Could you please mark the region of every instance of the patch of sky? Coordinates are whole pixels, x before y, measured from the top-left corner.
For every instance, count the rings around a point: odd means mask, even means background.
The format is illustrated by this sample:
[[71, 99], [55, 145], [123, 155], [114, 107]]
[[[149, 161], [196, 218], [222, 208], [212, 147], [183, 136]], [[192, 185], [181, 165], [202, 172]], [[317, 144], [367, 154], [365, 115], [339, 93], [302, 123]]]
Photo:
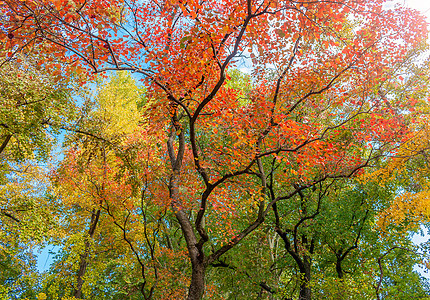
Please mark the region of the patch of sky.
[[46, 245], [48, 246], [38, 248], [34, 250], [35, 255], [37, 255], [37, 264], [36, 266], [39, 273], [42, 273], [48, 271], [53, 262], [56, 255], [60, 249], [60, 247], [52, 245]]
[[[429, 229], [424, 226], [421, 226], [420, 231], [412, 235], [411, 239], [414, 244], [423, 249], [423, 253], [424, 252], [428, 249], [430, 242], [430, 240]], [[430, 270], [426, 267], [422, 265], [416, 265], [415, 264], [414, 269], [416, 271], [425, 278], [429, 280], [430, 280]], [[425, 252], [424, 255], [426, 254]]]

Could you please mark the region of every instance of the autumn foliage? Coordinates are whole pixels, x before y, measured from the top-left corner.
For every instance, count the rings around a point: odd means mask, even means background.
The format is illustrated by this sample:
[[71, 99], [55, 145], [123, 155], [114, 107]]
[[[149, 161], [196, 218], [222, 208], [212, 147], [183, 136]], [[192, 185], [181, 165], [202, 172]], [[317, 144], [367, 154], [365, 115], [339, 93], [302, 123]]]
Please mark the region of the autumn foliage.
[[[346, 294], [364, 285], [359, 293], [363, 299], [389, 291], [390, 284], [384, 282], [383, 263], [399, 250], [411, 269], [418, 256], [405, 241], [409, 231], [429, 220], [414, 218], [415, 227], [387, 229], [386, 242], [380, 244], [370, 224], [380, 223], [411, 195], [397, 196], [392, 185], [401, 189], [393, 170], [429, 147], [425, 143], [410, 151], [411, 144], [424, 134], [425, 121], [421, 118], [427, 104], [426, 63], [422, 57], [428, 32], [425, 20], [415, 11], [381, 1], [297, 1], [285, 0], [201, 1], [187, 0], [145, 1], [1, 0], [0, 48], [4, 62], [18, 61], [22, 55], [36, 51], [46, 58], [37, 62], [37, 68], [47, 69], [50, 76], [67, 76], [81, 83], [84, 90], [96, 89], [95, 96], [87, 95], [76, 122], [60, 127], [74, 132], [67, 140], [63, 161], [51, 172], [52, 196], [59, 204], [55, 214], [64, 214], [55, 242], [67, 244], [55, 268], [66, 279], [53, 285], [55, 290], [79, 298], [106, 297], [116, 289], [131, 299], [221, 299], [238, 296], [249, 300], [249, 293], [304, 299], [325, 293], [336, 299], [337, 291]], [[226, 283], [230, 270], [236, 271], [233, 281], [248, 286], [238, 290]], [[253, 259], [260, 262], [254, 269], [268, 277], [254, 280], [251, 274]], [[359, 266], [365, 273], [347, 277], [347, 270]], [[375, 182], [372, 178], [383, 173], [388, 183]], [[379, 245], [368, 251], [359, 244], [364, 243]], [[328, 275], [312, 280], [317, 269]], [[113, 279], [104, 282], [101, 273]], [[240, 266], [241, 257], [247, 266]]]

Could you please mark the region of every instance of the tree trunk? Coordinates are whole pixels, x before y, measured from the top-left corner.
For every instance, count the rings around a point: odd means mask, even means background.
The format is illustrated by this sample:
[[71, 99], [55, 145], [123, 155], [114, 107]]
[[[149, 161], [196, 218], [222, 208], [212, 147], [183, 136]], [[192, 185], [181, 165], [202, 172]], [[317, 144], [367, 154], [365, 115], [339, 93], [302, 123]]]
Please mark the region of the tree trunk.
[[84, 281], [83, 277], [84, 277], [88, 263], [89, 252], [90, 244], [90, 239], [93, 238], [100, 214], [100, 210], [96, 210], [98, 211], [93, 212], [91, 218], [90, 229], [89, 227], [88, 235], [85, 239], [84, 246], [84, 252], [81, 256], [80, 261], [79, 270], [77, 274], [77, 284], [75, 289], [74, 287], [74, 297], [78, 299], [83, 299], [82, 288]]
[[342, 261], [338, 255], [336, 263], [336, 271], [339, 279], [342, 279], [344, 274], [343, 271], [343, 270], [341, 265]]
[[82, 291], [82, 287], [84, 282], [83, 277], [85, 274], [88, 263], [87, 261], [88, 255], [88, 251], [89, 243], [85, 241], [85, 251], [83, 255], [81, 255], [81, 258], [79, 270], [77, 276], [77, 284], [75, 289], [74, 290], [74, 297], [78, 299], [82, 299], [83, 296]]
[[192, 273], [191, 283], [190, 285], [187, 300], [198, 300], [202, 299], [204, 293], [205, 283], [205, 266], [203, 260], [203, 255], [198, 255], [200, 256], [192, 260]]
[[[300, 291], [299, 296], [299, 300], [311, 300], [311, 287], [310, 289], [311, 271], [312, 259], [310, 255], [304, 254], [301, 258], [297, 250], [292, 249], [291, 244], [287, 236], [286, 232], [284, 232], [278, 227], [274, 228], [278, 234], [284, 242], [284, 246], [288, 253], [290, 254], [297, 264], [301, 277]], [[303, 244], [307, 244], [307, 241], [305, 237], [303, 237]], [[313, 246], [312, 244], [310, 251], [311, 255], [313, 252]]]
[[6, 134], [5, 139], [1, 145], [0, 148], [0, 154], [1, 154], [8, 144], [12, 136], [13, 135], [7, 135]]
[[194, 230], [190, 221], [182, 206], [181, 202], [178, 195], [179, 185], [179, 175], [175, 172], [171, 177], [169, 185], [170, 192], [170, 196], [172, 200], [172, 207], [175, 213], [175, 215], [181, 227], [187, 246], [188, 252], [192, 266], [192, 275], [187, 300], [200, 300], [203, 296], [205, 284], [205, 274], [204, 255], [202, 249], [198, 247], [197, 237], [196, 236]]
[[[169, 192], [171, 201], [171, 205], [175, 215], [181, 227], [181, 230], [186, 242], [187, 247], [192, 266], [192, 275], [187, 298], [189, 300], [199, 300], [203, 297], [205, 285], [205, 269], [204, 254], [202, 248], [204, 242], [200, 243], [197, 241], [197, 237], [188, 215], [184, 209], [179, 193], [182, 161], [184, 156], [185, 146], [185, 140], [184, 131], [180, 125], [175, 111], [173, 115], [173, 127], [167, 142], [167, 147], [172, 169], [172, 173], [169, 182]], [[174, 138], [178, 138], [178, 149], [175, 151], [173, 144]]]
[[308, 256], [304, 256], [303, 259], [303, 266], [304, 267], [300, 268], [300, 273], [302, 277], [302, 282], [300, 286], [300, 293], [299, 300], [311, 300], [311, 290], [310, 286], [311, 274], [311, 258]]

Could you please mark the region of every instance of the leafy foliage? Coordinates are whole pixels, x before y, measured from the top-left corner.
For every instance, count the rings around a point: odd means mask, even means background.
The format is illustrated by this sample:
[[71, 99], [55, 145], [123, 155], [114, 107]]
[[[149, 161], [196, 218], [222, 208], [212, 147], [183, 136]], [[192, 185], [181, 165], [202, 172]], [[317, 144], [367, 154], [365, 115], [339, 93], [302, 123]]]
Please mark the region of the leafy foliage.
[[[420, 166], [419, 175], [407, 180], [426, 152], [427, 63], [418, 63], [426, 48], [427, 29], [423, 17], [411, 10], [398, 6], [387, 9], [384, 1], [192, 1], [56, 1], [35, 0], [1, 2], [3, 26], [0, 31], [1, 47], [8, 50], [7, 59], [15, 59], [17, 53], [34, 47], [49, 58], [44, 62], [35, 64], [52, 75], [69, 74], [84, 81], [94, 79], [96, 94], [87, 101], [64, 151], [64, 158], [52, 173], [53, 196], [44, 200], [55, 205], [54, 216], [59, 227], [54, 240], [62, 247], [57, 260], [41, 284], [44, 297], [159, 299], [228, 299], [257, 297], [309, 300], [313, 297], [354, 298], [427, 297], [429, 290], [413, 268], [425, 256], [409, 240], [409, 233], [428, 221], [428, 214], [415, 214], [416, 207], [427, 204], [426, 169]], [[145, 86], [140, 88], [128, 73], [121, 72], [107, 81], [88, 74], [130, 70]], [[22, 133], [47, 122], [30, 118]], [[249, 76], [237, 71], [247, 64]], [[386, 227], [384, 220], [393, 216], [394, 221]], [[28, 154], [40, 148], [29, 146]]]

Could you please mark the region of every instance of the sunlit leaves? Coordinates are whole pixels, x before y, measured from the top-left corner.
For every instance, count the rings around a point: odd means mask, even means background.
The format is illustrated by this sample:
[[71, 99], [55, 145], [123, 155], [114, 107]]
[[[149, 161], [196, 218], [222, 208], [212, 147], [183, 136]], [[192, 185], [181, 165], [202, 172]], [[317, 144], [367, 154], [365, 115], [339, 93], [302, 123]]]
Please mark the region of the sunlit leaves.
[[[79, 253], [103, 251], [105, 245], [115, 245], [112, 257], [121, 249], [128, 249], [128, 255], [118, 262], [133, 274], [140, 270], [138, 277], [119, 276], [128, 293], [139, 291], [147, 298], [157, 295], [161, 274], [168, 278], [164, 283], [173, 285], [174, 296], [184, 293], [189, 273], [185, 252], [191, 261], [190, 297], [200, 299], [204, 292], [204, 275], [209, 266], [235, 247], [266, 221], [273, 210], [276, 220], [275, 230], [285, 242], [285, 249], [300, 267], [300, 272], [289, 271], [281, 278], [292, 278], [301, 284], [311, 278], [303, 270], [303, 260], [310, 261], [314, 252], [308, 239], [329, 235], [328, 224], [344, 224], [348, 201], [346, 196], [337, 202], [327, 181], [344, 179], [346, 183], [369, 168], [392, 162], [390, 157], [409, 153], [402, 148], [419, 129], [414, 119], [420, 115], [411, 105], [426, 98], [426, 78], [419, 76], [413, 63], [423, 51], [427, 32], [423, 17], [408, 9], [397, 7], [386, 9], [382, 1], [231, 1], [59, 1], [36, 0], [28, 2], [13, 1], [2, 4], [4, 27], [0, 37], [10, 58], [20, 50], [38, 45], [53, 58], [40, 66], [52, 69], [54, 76], [64, 73], [86, 79], [85, 74], [115, 71], [132, 71], [146, 86], [141, 90], [125, 72], [100, 85], [94, 100], [85, 104], [76, 132], [87, 134], [70, 137], [64, 160], [53, 175], [57, 185], [56, 192], [67, 213], [77, 215], [64, 227], [75, 233], [83, 229], [89, 233], [76, 239], [66, 234], [62, 237], [70, 241], [71, 251], [65, 250], [63, 260], [76, 269]], [[107, 270], [107, 266], [93, 264], [87, 284], [87, 294], [98, 277], [94, 269]], [[342, 235], [349, 243], [356, 235], [357, 227], [355, 223]], [[100, 222], [97, 232], [104, 230], [110, 234], [96, 236], [91, 230], [94, 218]], [[343, 242], [327, 238], [326, 244], [337, 251]], [[176, 287], [171, 280], [180, 269], [184, 277]], [[287, 234], [295, 233], [293, 250], [288, 244]], [[171, 268], [164, 263], [168, 258], [179, 263]], [[360, 183], [365, 184], [372, 175], [362, 176]], [[353, 288], [361, 279], [354, 278], [349, 286]], [[249, 75], [245, 75], [236, 70], [243, 67]], [[323, 248], [317, 255], [328, 255]], [[88, 239], [99, 242], [91, 246]], [[316, 218], [324, 212], [329, 215]]]

